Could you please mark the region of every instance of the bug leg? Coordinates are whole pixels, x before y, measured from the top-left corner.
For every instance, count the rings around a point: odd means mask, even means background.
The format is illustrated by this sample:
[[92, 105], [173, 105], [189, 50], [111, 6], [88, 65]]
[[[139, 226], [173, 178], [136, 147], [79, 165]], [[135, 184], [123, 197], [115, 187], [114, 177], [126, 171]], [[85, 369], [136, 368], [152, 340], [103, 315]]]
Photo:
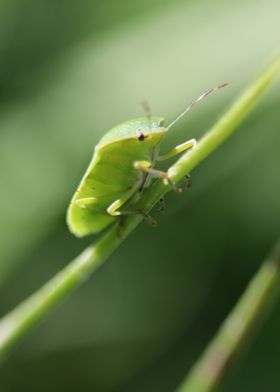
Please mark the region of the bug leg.
[[129, 198], [130, 197], [122, 197], [122, 198], [115, 200], [107, 209], [107, 213], [112, 216], [120, 216], [124, 214], [120, 211], [117, 210], [121, 207], [121, 206], [125, 204]]
[[166, 184], [168, 184], [174, 191], [178, 193], [182, 192], [182, 189], [177, 187], [176, 186], [170, 178], [168, 174], [168, 173], [155, 169], [151, 167], [151, 163], [148, 161], [137, 161], [133, 163], [135, 168], [143, 171], [155, 177], [162, 178]]
[[165, 202], [165, 198], [163, 197], [161, 197], [159, 201], [160, 205], [159, 211], [162, 212], [164, 212], [166, 208]]
[[141, 214], [147, 223], [152, 226], [156, 226], [157, 224], [157, 222], [148, 214], [143, 210], [141, 209], [137, 210], [136, 209], [136, 213]]
[[118, 216], [123, 215], [123, 212], [119, 211], [119, 207], [120, 209], [135, 193], [138, 189], [139, 187], [138, 183], [137, 186], [132, 187], [130, 190], [123, 194], [120, 198], [115, 200], [106, 210], [109, 215], [114, 216]]
[[187, 141], [171, 149], [171, 150], [166, 153], [162, 155], [157, 158], [158, 161], [162, 161], [170, 158], [177, 155], [182, 152], [188, 150], [186, 149], [195, 148], [197, 141], [196, 143], [196, 139], [191, 139]]
[[117, 236], [120, 237], [122, 236], [123, 230], [125, 219], [125, 215], [120, 215], [119, 218], [119, 220], [117, 228]]
[[121, 211], [117, 210], [128, 200], [128, 197], [125, 197], [118, 199], [110, 205], [107, 209], [107, 213], [111, 215], [112, 216], [117, 216], [121, 218], [121, 222], [119, 223], [123, 224], [122, 218], [126, 215], [133, 215], [138, 214], [142, 215], [145, 220], [151, 225], [154, 226], [157, 224], [155, 220], [143, 210], [142, 209], [138, 209], [134, 211]]
[[138, 214], [142, 215], [144, 219], [148, 224], [152, 226], [156, 226], [157, 224], [156, 220], [154, 219], [142, 209], [137, 209], [134, 211], [124, 211], [120, 213], [122, 214], [121, 216], [129, 215], [133, 215]]
[[117, 234], [120, 238], [121, 237], [124, 224], [125, 220], [125, 217], [129, 215], [135, 215], [139, 214], [143, 216], [143, 218], [149, 225], [154, 227], [157, 226], [157, 222], [148, 214], [143, 210], [142, 209], [138, 209], [134, 211], [123, 211], [119, 217], [119, 224], [117, 228]]
[[[158, 157], [157, 160], [160, 161], [166, 160], [175, 156], [181, 153], [182, 152], [187, 150], [191, 148], [195, 148], [196, 144], [196, 139], [191, 139], [173, 148], [166, 153]], [[185, 188], [190, 188], [191, 186], [191, 178], [190, 174], [185, 175], [186, 184]], [[176, 192], [181, 192], [182, 190], [181, 188], [177, 188], [175, 187]], [[174, 185], [172, 182], [172, 187], [174, 190]], [[169, 182], [167, 178], [168, 183], [171, 185], [169, 179]]]
[[184, 178], [185, 178], [185, 187], [186, 189], [190, 189], [192, 186], [192, 179], [190, 174], [186, 174]]
[[111, 215], [112, 216], [120, 217], [120, 230], [123, 223], [123, 218], [127, 215], [133, 215], [138, 214], [142, 215], [145, 220], [152, 226], [156, 226], [157, 222], [149, 215], [142, 209], [137, 209], [133, 211], [125, 210], [127, 211], [120, 211], [118, 210], [121, 206], [125, 204], [131, 196], [130, 192], [129, 195], [125, 195], [125, 196], [113, 202], [107, 209], [107, 213]]
[[97, 198], [93, 197], [89, 197], [85, 198], [77, 199], [75, 202], [78, 206], [82, 208], [86, 208], [88, 206], [96, 203], [97, 202]]

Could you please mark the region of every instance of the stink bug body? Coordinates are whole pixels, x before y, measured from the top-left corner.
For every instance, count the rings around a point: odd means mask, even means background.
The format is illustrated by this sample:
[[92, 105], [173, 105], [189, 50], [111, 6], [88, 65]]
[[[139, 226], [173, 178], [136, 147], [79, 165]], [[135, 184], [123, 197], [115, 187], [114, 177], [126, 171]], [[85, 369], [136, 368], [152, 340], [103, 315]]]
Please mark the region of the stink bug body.
[[178, 190], [170, 180], [167, 174], [154, 168], [156, 161], [168, 159], [196, 145], [195, 139], [191, 139], [162, 155], [159, 154], [159, 144], [170, 128], [199, 101], [214, 91], [227, 85], [223, 84], [206, 91], [188, 106], [169, 126], [165, 127], [163, 118], [149, 116], [125, 122], [115, 127], [104, 135], [96, 146], [92, 160], [80, 184], [71, 201], [67, 214], [67, 221], [70, 231], [79, 237], [100, 231], [121, 215], [136, 213], [140, 213], [149, 218], [145, 212], [133, 210], [133, 204], [141, 195], [143, 189], [149, 185], [151, 176], [160, 177], [172, 187]]

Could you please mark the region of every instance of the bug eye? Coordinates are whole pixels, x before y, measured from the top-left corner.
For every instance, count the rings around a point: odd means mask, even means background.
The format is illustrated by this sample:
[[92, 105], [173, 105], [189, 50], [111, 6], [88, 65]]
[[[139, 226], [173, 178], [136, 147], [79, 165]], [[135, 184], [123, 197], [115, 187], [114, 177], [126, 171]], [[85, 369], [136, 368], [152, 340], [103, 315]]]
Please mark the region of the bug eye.
[[144, 141], [145, 137], [145, 136], [141, 130], [139, 128], [137, 131], [137, 137], [139, 141]]

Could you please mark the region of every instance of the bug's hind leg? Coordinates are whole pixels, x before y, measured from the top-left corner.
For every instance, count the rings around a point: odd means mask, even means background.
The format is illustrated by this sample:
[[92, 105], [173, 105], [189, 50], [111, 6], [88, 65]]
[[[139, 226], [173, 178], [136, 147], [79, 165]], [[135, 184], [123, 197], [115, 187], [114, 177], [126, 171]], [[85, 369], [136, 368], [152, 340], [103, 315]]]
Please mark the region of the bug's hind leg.
[[106, 210], [108, 214], [115, 217], [123, 215], [123, 212], [119, 211], [119, 207], [120, 209], [130, 198], [132, 196], [130, 192], [129, 195], [125, 195], [122, 197], [114, 201]]
[[156, 226], [157, 224], [156, 220], [152, 218], [152, 217], [143, 210], [141, 209], [139, 209], [134, 212], [131, 213], [141, 214], [147, 223], [152, 226]]
[[124, 224], [123, 223], [123, 218], [128, 215], [133, 215], [138, 214], [142, 215], [145, 220], [151, 225], [154, 226], [157, 224], [155, 220], [142, 209], [138, 209], [130, 211], [129, 210], [123, 211], [119, 211], [119, 207], [120, 208], [130, 199], [131, 195], [131, 193], [128, 194], [130, 195], [126, 195], [114, 201], [107, 209], [107, 213], [112, 216], [118, 217], [122, 218], [120, 220], [120, 225]]
[[185, 183], [185, 187], [183, 188], [187, 189], [190, 189], [192, 186], [192, 178], [190, 174], [188, 174], [184, 176]]
[[182, 189], [177, 187], [176, 186], [170, 178], [167, 172], [162, 171], [151, 167], [151, 163], [148, 161], [138, 161], [134, 162], [134, 168], [141, 170], [155, 177], [162, 178], [166, 184], [168, 184], [174, 191], [178, 193], [182, 192]]
[[160, 212], [164, 212], [166, 208], [165, 200], [164, 196], [160, 198], [159, 203], [160, 204], [159, 209]]
[[138, 214], [142, 215], [145, 220], [152, 226], [156, 226], [157, 222], [149, 215], [142, 209], [137, 209], [133, 211], [128, 211], [130, 210], [124, 211], [120, 211], [116, 209], [120, 208], [123, 205], [119, 203], [120, 201], [121, 200], [117, 200], [114, 202], [108, 207], [107, 212], [112, 216], [120, 217], [120, 222], [121, 226], [123, 223], [123, 219], [125, 216]]
[[119, 219], [119, 224], [117, 230], [117, 235], [120, 236], [122, 235], [122, 230], [125, 223], [125, 218], [130, 215], [138, 215], [138, 214], [143, 216], [143, 218], [149, 225], [154, 227], [157, 226], [157, 222], [148, 214], [143, 210], [142, 209], [138, 209], [134, 211], [124, 211], [120, 212]]

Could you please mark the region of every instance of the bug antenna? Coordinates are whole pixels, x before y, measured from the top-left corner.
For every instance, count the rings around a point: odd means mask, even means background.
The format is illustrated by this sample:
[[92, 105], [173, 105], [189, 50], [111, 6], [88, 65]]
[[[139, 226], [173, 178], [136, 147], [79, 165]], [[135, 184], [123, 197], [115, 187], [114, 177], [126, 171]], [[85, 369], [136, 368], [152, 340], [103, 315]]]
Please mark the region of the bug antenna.
[[187, 108], [173, 121], [171, 123], [167, 128], [168, 130], [176, 123], [186, 114], [196, 105], [196, 103], [202, 100], [212, 93], [213, 92], [218, 90], [224, 87], [228, 86], [228, 83], [223, 83], [221, 84], [211, 88], [200, 95], [197, 99], [193, 100]]
[[151, 109], [149, 104], [147, 100], [145, 100], [141, 102], [141, 104], [147, 117], [149, 124], [150, 129], [151, 127], [151, 117], [152, 119]]

